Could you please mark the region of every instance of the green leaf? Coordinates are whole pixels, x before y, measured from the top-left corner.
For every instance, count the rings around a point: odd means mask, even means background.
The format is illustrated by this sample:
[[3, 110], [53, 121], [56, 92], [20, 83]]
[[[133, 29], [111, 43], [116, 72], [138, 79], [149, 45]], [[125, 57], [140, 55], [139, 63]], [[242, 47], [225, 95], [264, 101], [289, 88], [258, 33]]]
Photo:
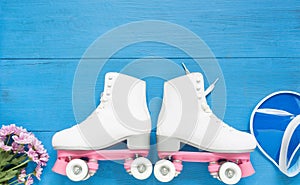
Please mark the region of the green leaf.
[[0, 178], [1, 180], [4, 176], [5, 178], [6, 172], [7, 171], [2, 171], [4, 172], [0, 172]]
[[11, 153], [9, 156], [7, 156], [6, 160], [9, 161], [11, 161], [15, 155]]
[[11, 170], [13, 171], [5, 172], [6, 173], [4, 178], [2, 178], [0, 179], [0, 183], [6, 182], [7, 181], [15, 177], [16, 177], [19, 172], [19, 170]]
[[27, 159], [27, 156], [26, 155], [22, 155], [22, 156], [17, 157], [11, 160], [10, 163], [10, 164], [15, 165], [21, 164], [21, 163]]
[[5, 158], [6, 155], [3, 155], [3, 157], [1, 161], [0, 162], [0, 168], [2, 168], [9, 164], [10, 164], [8, 160], [7, 161], [8, 158], [7, 157]]
[[3, 159], [3, 154], [4, 152], [1, 148], [0, 151], [0, 161], [4, 160]]

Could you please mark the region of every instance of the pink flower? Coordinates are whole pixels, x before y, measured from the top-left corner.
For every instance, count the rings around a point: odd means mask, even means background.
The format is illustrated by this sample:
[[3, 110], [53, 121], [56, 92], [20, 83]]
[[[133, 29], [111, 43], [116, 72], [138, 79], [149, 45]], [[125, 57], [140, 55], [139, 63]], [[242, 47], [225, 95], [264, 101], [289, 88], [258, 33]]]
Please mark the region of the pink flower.
[[12, 149], [12, 147], [10, 146], [5, 145], [3, 141], [0, 141], [0, 148], [4, 150], [5, 151], [11, 151]]
[[0, 150], [7, 151], [10, 155], [14, 155], [23, 153], [27, 155], [29, 161], [36, 163], [36, 167], [32, 173], [28, 173], [29, 175], [26, 174], [25, 168], [21, 170], [16, 176], [11, 178], [17, 178], [18, 183], [29, 185], [33, 184], [33, 174], [37, 179], [41, 180], [41, 176], [43, 169], [42, 167], [45, 166], [49, 159], [49, 155], [48, 155], [47, 151], [39, 140], [31, 133], [21, 127], [17, 127], [16, 125], [12, 124], [8, 126], [3, 126], [0, 130]]
[[24, 153], [25, 149], [24, 151], [25, 147], [22, 145], [17, 144], [19, 143], [13, 142], [12, 145], [12, 149], [14, 152], [15, 153]]
[[44, 153], [44, 149], [45, 150], [43, 145], [42, 145], [41, 141], [37, 140], [39, 139], [34, 138], [32, 142], [32, 144], [35, 150], [40, 154]]
[[33, 179], [31, 175], [29, 175], [26, 182], [25, 181], [25, 185], [29, 185], [33, 184]]
[[23, 127], [17, 127], [16, 125], [14, 133], [17, 135], [18, 135], [22, 132], [27, 133], [27, 130], [22, 128]]
[[6, 126], [4, 124], [0, 130], [0, 136], [6, 136], [11, 134], [15, 132], [16, 126], [13, 124]]
[[16, 143], [21, 144], [28, 144], [32, 142], [34, 138], [34, 136], [30, 133], [26, 132], [22, 132], [18, 135], [16, 135], [12, 136], [12, 137]]
[[0, 134], [0, 141], [5, 141], [6, 140], [6, 136], [1, 136]]
[[45, 150], [45, 153], [41, 154], [40, 157], [40, 165], [42, 166], [46, 166], [47, 161], [48, 163], [49, 157], [49, 156], [46, 152]]
[[48, 156], [47, 151], [44, 147], [40, 141], [35, 138], [34, 139], [32, 143], [33, 145], [32, 149], [33, 147], [35, 150], [39, 155], [39, 164], [42, 166], [46, 166], [46, 162], [47, 163], [49, 159], [49, 154]]
[[41, 166], [40, 165], [37, 165], [36, 169], [35, 167], [35, 175], [38, 180], [41, 180], [41, 178], [40, 178], [42, 173], [42, 169], [43, 170]]
[[24, 183], [25, 182], [26, 172], [25, 168], [23, 169], [22, 169], [20, 174], [18, 176], [18, 182], [20, 183]]
[[27, 151], [29, 152], [26, 152], [26, 153], [30, 159], [36, 163], [39, 163], [39, 157], [36, 151], [31, 148]]

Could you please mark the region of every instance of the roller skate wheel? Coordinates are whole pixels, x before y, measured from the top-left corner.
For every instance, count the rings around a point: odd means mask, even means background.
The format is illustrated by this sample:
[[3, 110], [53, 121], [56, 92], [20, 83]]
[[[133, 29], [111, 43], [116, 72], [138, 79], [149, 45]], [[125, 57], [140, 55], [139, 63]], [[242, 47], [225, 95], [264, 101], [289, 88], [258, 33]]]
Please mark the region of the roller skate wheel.
[[80, 181], [85, 180], [89, 178], [89, 171], [87, 163], [83, 160], [79, 159], [73, 159], [67, 164], [66, 169], [66, 174], [69, 179], [73, 181]]
[[81, 181], [83, 181], [87, 180], [91, 177], [97, 172], [93, 171], [90, 171], [89, 169], [89, 172], [86, 177]]
[[88, 175], [81, 181], [85, 181], [87, 180], [92, 176], [90, 174], [86, 174]]
[[175, 167], [173, 163], [171, 161], [163, 159], [157, 162], [156, 163], [154, 167], [154, 175], [158, 181], [163, 182], [169, 182], [175, 177], [176, 173]]
[[230, 162], [224, 162], [220, 167], [218, 174], [219, 178], [223, 183], [232, 185], [238, 183], [240, 180], [242, 176], [242, 173], [240, 168], [236, 163]]
[[152, 173], [153, 168], [152, 164], [150, 160], [144, 157], [138, 157], [131, 163], [131, 167], [130, 172], [131, 170], [131, 175], [137, 179], [142, 180], [147, 179]]

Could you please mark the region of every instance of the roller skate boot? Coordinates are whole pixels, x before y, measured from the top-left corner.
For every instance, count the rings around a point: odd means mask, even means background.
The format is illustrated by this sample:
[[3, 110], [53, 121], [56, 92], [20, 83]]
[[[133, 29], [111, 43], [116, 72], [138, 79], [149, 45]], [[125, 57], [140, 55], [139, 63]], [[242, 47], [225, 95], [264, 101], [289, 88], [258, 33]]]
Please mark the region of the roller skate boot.
[[[183, 170], [182, 161], [191, 162], [209, 162], [208, 170], [213, 177], [218, 179], [226, 184], [237, 184], [241, 178], [252, 175], [254, 171], [250, 161], [250, 154], [256, 147], [255, 139], [251, 134], [237, 130], [227, 125], [223, 121], [216, 117], [208, 105], [205, 97], [213, 90], [216, 80], [205, 92], [204, 87], [204, 80], [202, 74], [197, 72], [190, 73], [183, 63], [186, 74], [171, 80], [164, 83], [164, 90], [163, 105], [159, 115], [157, 127], [157, 145], [158, 155], [160, 159], [154, 166], [154, 174], [157, 179], [162, 182], [169, 182]], [[199, 152], [181, 151], [181, 144], [185, 144], [199, 149]]]
[[[57, 160], [52, 170], [57, 173], [65, 175], [72, 181], [83, 181], [94, 175], [98, 168], [98, 161], [109, 160], [124, 160], [124, 166], [125, 170], [136, 178], [142, 180], [148, 178], [152, 172], [152, 163], [146, 158], [149, 152], [150, 146], [150, 142], [151, 122], [149, 113], [146, 102], [146, 85], [144, 81], [120, 73], [110, 72], [105, 75], [105, 85], [99, 106], [82, 122], [72, 127], [56, 133], [52, 139], [52, 145], [57, 151]], [[112, 147], [123, 143], [125, 147], [118, 149]], [[127, 141], [126, 146], [122, 141]]]

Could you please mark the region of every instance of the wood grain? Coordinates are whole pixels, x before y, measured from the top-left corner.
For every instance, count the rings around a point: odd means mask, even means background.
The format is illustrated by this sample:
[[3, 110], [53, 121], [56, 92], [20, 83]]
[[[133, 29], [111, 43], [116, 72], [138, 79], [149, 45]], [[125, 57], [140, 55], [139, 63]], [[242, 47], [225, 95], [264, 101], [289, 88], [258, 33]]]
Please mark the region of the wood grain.
[[[86, 49], [95, 39], [116, 27], [133, 21], [152, 20], [166, 21], [183, 26], [195, 33], [205, 41], [217, 57], [299, 57], [299, 39], [300, 35], [299, 31], [300, 25], [299, 18], [300, 2], [296, 0], [276, 1], [270, 0], [264, 1], [256, 0], [241, 2], [231, 1], [204, 1], [192, 0], [188, 2], [176, 0], [156, 1], [145, 1], [131, 0], [111, 1], [97, 0], [83, 1], [73, 0], [68, 3], [61, 1], [50, 1], [38, 2], [30, 0], [25, 2], [1, 1], [1, 16], [0, 20], [1, 30], [1, 58], [80, 58]], [[123, 58], [147, 56], [186, 57], [184, 53], [171, 47], [156, 43], [141, 43], [128, 47], [124, 52], [120, 51], [115, 57]], [[186, 35], [177, 35], [177, 39], [184, 37], [188, 43], [192, 38]], [[173, 32], [160, 32], [165, 37], [170, 37]], [[117, 36], [122, 40], [129, 36], [125, 34]], [[151, 34], [151, 32], [143, 35]]]
[[[103, 89], [103, 76], [110, 71], [120, 71], [138, 77], [142, 77], [147, 83], [147, 101], [153, 124], [151, 139], [152, 146], [150, 158], [154, 164], [157, 158], [155, 147], [155, 127], [162, 100], [164, 81], [184, 74], [180, 67], [180, 63], [185, 62], [191, 72], [205, 72], [206, 88], [217, 76], [222, 80], [208, 98], [209, 103], [216, 114], [221, 117], [230, 125], [238, 129], [249, 132], [249, 118], [252, 110], [261, 99], [272, 92], [283, 90], [300, 91], [300, 1], [295, 0], [237, 1], [230, 0], [202, 1], [195, 0], [185, 1], [175, 0], [155, 1], [122, 0], [56, 1], [29, 1], [1, 0], [0, 6], [0, 124], [16, 123], [34, 132], [43, 142], [50, 153], [51, 159], [39, 184], [45, 185], [58, 184], [161, 184], [152, 176], [147, 181], [139, 181], [128, 175], [120, 163], [110, 162], [102, 162], [97, 174], [87, 182], [73, 183], [66, 178], [50, 171], [56, 157], [56, 151], [52, 149], [51, 138], [56, 131], [69, 127], [85, 119], [99, 103], [99, 95]], [[106, 41], [105, 47], [100, 48], [95, 55], [89, 55], [91, 63], [108, 60], [100, 70], [96, 77], [91, 77], [92, 68], [86, 68], [86, 74], [80, 79], [88, 84], [86, 89], [82, 89], [77, 93], [82, 94], [81, 100], [87, 100], [91, 104], [79, 104], [79, 111], [74, 113], [74, 80], [80, 60], [89, 46], [99, 37], [111, 34], [123, 25], [134, 22], [148, 20], [164, 21], [183, 28], [188, 32], [175, 31], [169, 28], [163, 30], [159, 27], [138, 28], [116, 35], [112, 35], [113, 40]], [[238, 184], [299, 185], [300, 175], [290, 179], [284, 175], [257, 150], [251, 155], [256, 174], [243, 180]], [[184, 171], [171, 184], [223, 184], [215, 179], [211, 178], [204, 163], [184, 163]], [[178, 44], [176, 46], [153, 39], [146, 42], [138, 42], [120, 47], [108, 57], [108, 53], [120, 43], [128, 41], [129, 37], [140, 39], [158, 38]], [[217, 58], [218, 63], [213, 63], [209, 52], [198, 50], [191, 55], [185, 51], [194, 50], [199, 41], [194, 36], [200, 37], [208, 46]], [[89, 97], [87, 92], [94, 92]], [[167, 62], [173, 63], [169, 68]]]
[[[1, 61], [0, 66], [1, 90], [0, 108], [1, 116], [1, 121], [5, 123], [21, 123], [30, 130], [49, 131], [56, 131], [72, 125], [85, 119], [94, 109], [99, 103], [100, 94], [103, 90], [103, 79], [106, 72], [111, 71], [119, 71], [133, 60], [127, 59], [110, 59], [99, 74], [98, 79], [96, 84], [92, 84], [86, 89], [80, 89], [80, 93], [84, 93], [89, 90], [94, 91], [94, 97], [82, 97], [87, 100], [92, 99], [97, 103], [87, 106], [82, 105], [76, 122], [73, 111], [72, 96], [72, 86], [77, 64], [77, 60], [61, 60], [17, 60]], [[273, 92], [281, 90], [287, 90], [300, 91], [299, 79], [300, 77], [300, 68], [294, 66], [299, 66], [299, 59], [254, 59], [220, 59], [219, 63], [225, 83], [226, 101], [226, 107], [212, 107], [219, 116], [223, 116], [221, 110], [225, 109], [225, 121], [234, 127], [243, 130], [248, 130], [249, 117], [256, 104], [267, 95]], [[157, 117], [161, 107], [161, 102], [163, 94], [163, 82], [170, 79], [163, 79], [152, 77], [146, 77], [147, 87], [147, 99], [153, 121], [153, 128], [155, 128]], [[157, 76], [163, 75], [171, 77], [183, 75], [185, 71], [181, 70], [177, 75], [174, 71], [167, 71], [163, 69], [156, 73]], [[186, 59], [185, 62], [192, 72], [202, 71], [201, 67], [191, 60]], [[223, 92], [218, 87], [212, 92], [214, 102], [220, 101], [218, 94]], [[134, 71], [129, 68], [125, 71], [127, 74], [140, 75], [134, 72], [136, 68], [132, 67]], [[201, 66], [208, 68], [212, 67], [204, 58]], [[181, 59], [177, 59], [172, 61], [180, 68]], [[90, 84], [89, 79], [91, 78], [84, 76], [83, 80]], [[206, 87], [208, 87], [208, 83], [206, 79]], [[156, 59], [149, 59], [150, 62]]]

